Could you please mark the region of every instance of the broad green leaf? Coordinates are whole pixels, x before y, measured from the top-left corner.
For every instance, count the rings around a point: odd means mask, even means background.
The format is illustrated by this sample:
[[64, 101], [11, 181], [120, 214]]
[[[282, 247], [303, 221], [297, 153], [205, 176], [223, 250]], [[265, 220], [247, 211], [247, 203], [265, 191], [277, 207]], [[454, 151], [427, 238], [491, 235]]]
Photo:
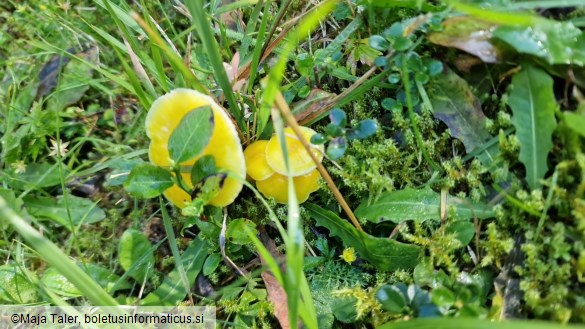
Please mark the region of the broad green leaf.
[[[430, 219], [440, 219], [440, 194], [428, 188], [418, 190], [418, 189], [407, 188], [403, 190], [388, 192], [383, 193], [379, 199], [372, 204], [368, 204], [364, 202], [356, 209], [355, 214], [360, 218], [376, 223], [388, 220], [397, 223], [407, 220], [423, 221]], [[462, 220], [476, 217], [480, 219], [490, 218], [494, 216], [494, 212], [485, 205], [481, 204], [474, 204], [467, 200], [462, 199], [449, 195], [447, 203], [449, 207], [449, 216], [456, 220]]]
[[508, 103], [513, 113], [512, 122], [516, 129], [516, 135], [520, 144], [520, 151], [519, 158], [526, 168], [526, 179], [530, 188], [535, 189], [540, 187], [540, 181], [545, 175], [548, 169], [547, 156], [553, 146], [552, 141], [552, 134], [557, 126], [554, 114], [557, 107], [554, 96], [553, 85], [553, 80], [546, 72], [526, 63], [520, 72], [513, 77], [508, 93]]
[[[68, 195], [67, 201], [61, 196], [56, 198], [50, 197], [36, 197], [28, 196], [23, 199], [26, 208], [29, 214], [33, 216], [50, 219], [72, 230], [71, 225], [76, 226], [82, 224], [91, 224], [102, 220], [106, 218], [105, 212], [89, 199]], [[69, 218], [69, 214], [71, 217], [71, 224]]]
[[[471, 90], [468, 83], [450, 70], [437, 78], [430, 99], [434, 116], [445, 123], [449, 128], [452, 136], [459, 139], [464, 144], [465, 148], [468, 153], [481, 148], [486, 141], [491, 138], [486, 126], [486, 118], [481, 108], [480, 102]], [[486, 149], [478, 155], [479, 160], [485, 165], [492, 163], [499, 152], [498, 145], [495, 145]]]
[[154, 270], [153, 268], [155, 261], [151, 243], [143, 233], [135, 229], [127, 229], [120, 239], [118, 247], [118, 257], [121, 267], [133, 278], [140, 284], [152, 275]]
[[23, 304], [32, 303], [38, 301], [38, 288], [29, 281], [18, 266], [10, 264], [0, 266], [0, 301], [4, 303], [13, 304]]
[[406, 298], [402, 292], [398, 287], [389, 285], [385, 285], [380, 287], [376, 293], [375, 296], [378, 301], [382, 306], [383, 309], [391, 313], [399, 313], [403, 311], [406, 306], [407, 302]]
[[135, 196], [141, 198], [152, 198], [158, 196], [163, 192], [174, 184], [171, 173], [167, 170], [157, 166], [147, 163], [142, 163], [133, 168], [124, 184], [126, 191]]
[[109, 293], [112, 294], [119, 290], [130, 289], [132, 286], [128, 282], [124, 280], [120, 281], [120, 276], [114, 273], [110, 269], [94, 264], [80, 264], [81, 268]]
[[446, 233], [455, 235], [456, 239], [460, 241], [462, 248], [466, 246], [470, 243], [472, 239], [475, 234], [475, 228], [473, 223], [469, 221], [455, 221], [450, 223], [449, 223], [445, 229]]
[[420, 252], [420, 248], [418, 246], [402, 243], [391, 239], [374, 237], [364, 232], [358, 230], [349, 223], [339, 217], [331, 211], [325, 210], [314, 204], [304, 204], [310, 216], [316, 220], [317, 225], [325, 227], [330, 231], [330, 235], [338, 236], [343, 240], [344, 244], [355, 248], [359, 255], [381, 271], [392, 271], [398, 269], [410, 269], [416, 266]]
[[208, 144], [214, 129], [214, 117], [213, 112], [210, 106], [204, 106], [193, 110], [186, 114], [172, 133], [169, 139], [168, 146], [170, 157], [177, 163], [181, 163], [194, 158], [202, 152]]
[[457, 318], [445, 317], [436, 317], [434, 318], [424, 318], [405, 321], [397, 321], [389, 322], [377, 328], [380, 329], [449, 329], [453, 328], [466, 329], [561, 329], [565, 328], [578, 329], [585, 329], [585, 326], [581, 325], [568, 326], [554, 322], [550, 322], [526, 320], [518, 320], [494, 322], [495, 321], [474, 318], [462, 317]]
[[232, 244], [242, 245], [249, 244], [250, 242], [248, 235], [244, 229], [244, 225], [251, 231], [257, 234], [257, 229], [255, 223], [249, 220], [241, 218], [230, 221], [227, 227], [226, 235], [227, 241]]
[[444, 307], [448, 308], [452, 306], [457, 300], [455, 294], [449, 289], [440, 285], [439, 287], [433, 289], [431, 293], [431, 299], [434, 304], [440, 307]]
[[570, 112], [563, 112], [563, 115], [565, 119], [565, 121], [568, 127], [583, 137], [585, 137], [585, 115], [581, 115], [576, 113]]
[[40, 280], [44, 288], [48, 289], [48, 290], [61, 296], [70, 297], [78, 297], [82, 295], [80, 291], [65, 277], [61, 274], [54, 268], [50, 267], [43, 274]]
[[[39, 163], [31, 163], [26, 165], [26, 171], [20, 174], [12, 172], [6, 172], [6, 180], [7, 184], [16, 189], [23, 190], [27, 188], [34, 188], [32, 189], [56, 186], [60, 184], [59, 168], [57, 164]], [[69, 172], [68, 167], [62, 166], [62, 172], [65, 178]]]
[[544, 23], [536, 24], [530, 27], [510, 26], [501, 26], [494, 31], [493, 36], [502, 41], [520, 53], [532, 55], [543, 59], [552, 65], [570, 65], [585, 66], [585, 34], [579, 29], [569, 22], [563, 22], [545, 21]]
[[[173, 306], [184, 299], [187, 293], [181, 281], [179, 271], [175, 267], [165, 278], [162, 284], [154, 291], [141, 300], [140, 306]], [[181, 259], [189, 282], [193, 283], [203, 267], [204, 262], [208, 255], [208, 243], [203, 240], [196, 238], [182, 254]]]

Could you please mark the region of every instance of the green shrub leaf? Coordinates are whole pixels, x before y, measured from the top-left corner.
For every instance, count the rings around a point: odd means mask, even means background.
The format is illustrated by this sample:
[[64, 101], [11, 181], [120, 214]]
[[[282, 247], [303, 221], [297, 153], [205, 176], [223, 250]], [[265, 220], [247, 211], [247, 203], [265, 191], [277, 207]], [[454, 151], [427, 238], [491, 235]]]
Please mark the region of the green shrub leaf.
[[[50, 197], [36, 197], [28, 196], [23, 199], [24, 203], [29, 214], [37, 217], [46, 218], [66, 227], [71, 230], [71, 225], [76, 226], [82, 224], [91, 224], [102, 220], [106, 218], [105, 212], [92, 201], [88, 199], [69, 195], [66, 202], [62, 196], [56, 198]], [[70, 222], [69, 215], [71, 219]]]
[[[355, 213], [358, 218], [365, 219], [372, 222], [377, 223], [384, 221], [391, 221], [397, 223], [407, 220], [423, 221], [429, 219], [440, 219], [440, 194], [428, 188], [418, 190], [408, 188], [403, 190], [388, 192], [383, 193], [379, 199], [372, 204], [364, 202], [356, 209]], [[462, 220], [476, 217], [480, 219], [488, 218], [494, 216], [494, 212], [483, 204], [474, 204], [467, 200], [461, 199], [450, 195], [448, 199], [448, 204], [452, 211], [448, 214], [455, 220]]]
[[174, 184], [171, 173], [167, 170], [148, 163], [145, 163], [138, 165], [133, 168], [124, 184], [125, 189], [131, 194], [140, 198], [152, 198], [158, 196], [163, 192]]
[[552, 134], [556, 127], [556, 123], [554, 113], [557, 105], [555, 101], [553, 89], [553, 79], [545, 72], [526, 63], [518, 74], [514, 75], [508, 94], [508, 103], [513, 113], [512, 122], [516, 129], [516, 135], [520, 144], [519, 160], [526, 166], [526, 179], [530, 188], [535, 189], [541, 186], [539, 180], [543, 178], [548, 170], [547, 161], [547, 156], [552, 147]]
[[321, 226], [326, 228], [330, 231], [330, 235], [338, 236], [343, 240], [344, 244], [355, 248], [359, 255], [361, 257], [380, 270], [385, 271], [392, 271], [398, 269], [409, 269], [413, 268], [417, 265], [420, 249], [418, 246], [406, 244], [385, 238], [378, 238], [358, 230], [349, 223], [339, 217], [331, 211], [325, 210], [314, 204], [305, 204], [304, 206], [307, 210], [310, 216], [316, 220], [317, 226]]
[[209, 143], [214, 127], [214, 119], [213, 112], [210, 106], [203, 106], [192, 111], [186, 114], [172, 133], [169, 139], [168, 146], [170, 156], [177, 164], [192, 159], [201, 153]]
[[153, 266], [155, 262], [152, 246], [146, 236], [141, 232], [135, 229], [127, 229], [120, 239], [118, 251], [119, 262], [123, 269], [134, 279], [141, 284], [145, 279], [150, 277], [153, 273]]

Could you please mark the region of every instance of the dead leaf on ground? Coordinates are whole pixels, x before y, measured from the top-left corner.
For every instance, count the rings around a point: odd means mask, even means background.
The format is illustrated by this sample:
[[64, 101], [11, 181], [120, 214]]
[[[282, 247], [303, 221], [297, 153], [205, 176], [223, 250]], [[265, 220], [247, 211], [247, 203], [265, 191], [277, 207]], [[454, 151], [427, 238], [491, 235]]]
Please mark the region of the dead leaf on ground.
[[[59, 73], [60, 73], [62, 68], [70, 61], [69, 57], [65, 55], [54, 55], [43, 67], [39, 73], [39, 84], [37, 88], [36, 97], [35, 99], [39, 99], [42, 97], [47, 95], [52, 92], [55, 87], [57, 86]], [[66, 52], [72, 55], [75, 51], [74, 48], [69, 48]]]
[[[268, 300], [274, 305], [274, 314], [283, 329], [288, 329], [290, 328], [288, 316], [287, 297], [286, 293], [281, 285], [270, 271], [267, 270], [260, 274], [265, 284], [268, 296]], [[276, 260], [280, 260], [284, 257], [276, 250], [276, 246], [274, 242], [266, 233], [263, 228], [259, 228], [260, 234], [260, 239], [267, 249]], [[260, 258], [261, 263], [264, 267], [266, 264], [264, 259]]]
[[319, 116], [324, 114], [323, 110], [328, 103], [337, 95], [333, 93], [330, 93], [320, 89], [314, 88], [310, 93], [305, 99], [292, 104], [291, 108], [296, 120], [299, 124], [303, 125], [318, 118]]
[[486, 22], [467, 16], [461, 17], [454, 17], [443, 22], [443, 31], [432, 33], [427, 38], [432, 42], [439, 45], [456, 48], [476, 56], [486, 63], [495, 63], [501, 61], [502, 51], [490, 42], [493, 32], [497, 26], [491, 23]]

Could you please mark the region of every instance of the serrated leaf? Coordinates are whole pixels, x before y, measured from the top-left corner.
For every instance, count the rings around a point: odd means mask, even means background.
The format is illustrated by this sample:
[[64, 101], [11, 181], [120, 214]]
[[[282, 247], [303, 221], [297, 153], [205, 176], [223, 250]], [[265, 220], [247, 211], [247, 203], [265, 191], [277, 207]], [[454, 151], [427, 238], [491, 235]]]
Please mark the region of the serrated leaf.
[[[422, 189], [414, 189], [409, 188], [402, 190], [383, 193], [372, 205], [364, 202], [356, 209], [355, 213], [358, 218], [366, 219], [374, 223], [379, 223], [383, 221], [390, 221], [397, 223], [407, 220], [422, 221], [430, 219], [440, 219], [440, 194], [428, 188]], [[451, 217], [456, 220], [462, 220], [476, 217], [480, 219], [488, 218], [494, 216], [494, 212], [484, 204], [473, 204], [469, 200], [465, 200], [452, 196], [448, 196], [448, 203]]]
[[143, 233], [135, 229], [127, 229], [120, 239], [118, 247], [118, 258], [121, 266], [134, 279], [141, 284], [146, 279], [153, 275], [153, 268], [155, 261], [151, 243]]
[[323, 209], [316, 205], [312, 204], [305, 204], [304, 206], [310, 216], [316, 220], [317, 226], [325, 227], [330, 231], [330, 235], [337, 236], [343, 240], [344, 244], [355, 248], [361, 258], [363, 258], [381, 271], [392, 271], [398, 269], [409, 269], [413, 268], [417, 265], [420, 252], [420, 247], [413, 245], [399, 242], [385, 238], [378, 238], [358, 230], [349, 223], [330, 211]]
[[[30, 215], [37, 217], [50, 219], [57, 223], [66, 227], [71, 230], [71, 225], [76, 226], [82, 224], [91, 224], [103, 220], [106, 216], [104, 211], [98, 207], [96, 203], [88, 199], [69, 195], [67, 195], [67, 203], [62, 196], [56, 198], [50, 197], [36, 197], [28, 196], [23, 199], [26, 209]], [[68, 217], [71, 216], [71, 224]]]
[[213, 112], [210, 106], [203, 106], [187, 113], [183, 118], [179, 124], [171, 134], [168, 142], [168, 146], [170, 157], [177, 163], [181, 163], [189, 160], [200, 154], [208, 144], [214, 129], [214, 117]]
[[526, 180], [531, 189], [540, 188], [540, 181], [545, 175], [548, 170], [547, 157], [553, 146], [552, 141], [552, 134], [557, 126], [554, 114], [557, 106], [554, 95], [552, 78], [544, 71], [526, 63], [518, 74], [514, 75], [508, 94], [508, 104], [513, 111], [512, 123], [516, 129], [516, 135], [520, 144], [520, 151], [519, 158], [526, 168]]
[[[486, 118], [481, 108], [480, 102], [471, 90], [467, 82], [451, 71], [447, 71], [441, 76], [435, 80], [434, 91], [431, 95], [430, 99], [434, 116], [445, 123], [449, 128], [452, 136], [459, 139], [464, 145], [467, 152], [469, 153], [482, 147], [485, 141], [492, 137], [486, 129]], [[498, 145], [494, 145], [482, 151], [478, 156], [479, 160], [485, 165], [492, 163], [499, 152]]]
[[133, 168], [124, 184], [126, 191], [135, 196], [141, 198], [152, 198], [159, 195], [174, 184], [171, 173], [167, 170], [148, 163], [144, 163], [138, 165]]

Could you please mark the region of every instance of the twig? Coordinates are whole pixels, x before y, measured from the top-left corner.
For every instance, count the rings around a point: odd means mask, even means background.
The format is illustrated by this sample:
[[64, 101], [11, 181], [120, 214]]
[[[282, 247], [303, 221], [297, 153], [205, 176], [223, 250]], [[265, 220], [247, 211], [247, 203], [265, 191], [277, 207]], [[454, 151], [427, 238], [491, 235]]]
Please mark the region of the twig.
[[328, 186], [341, 206], [344, 210], [352, 223], [358, 230], [363, 231], [362, 227], [354, 214], [325, 168], [313, 153], [310, 145], [303, 135], [299, 125], [295, 119], [284, 98], [280, 92], [278, 92], [275, 99], [277, 108], [279, 109], [288, 126], [292, 128], [298, 139], [302, 144], [316, 165], [321, 175], [327, 183]]

